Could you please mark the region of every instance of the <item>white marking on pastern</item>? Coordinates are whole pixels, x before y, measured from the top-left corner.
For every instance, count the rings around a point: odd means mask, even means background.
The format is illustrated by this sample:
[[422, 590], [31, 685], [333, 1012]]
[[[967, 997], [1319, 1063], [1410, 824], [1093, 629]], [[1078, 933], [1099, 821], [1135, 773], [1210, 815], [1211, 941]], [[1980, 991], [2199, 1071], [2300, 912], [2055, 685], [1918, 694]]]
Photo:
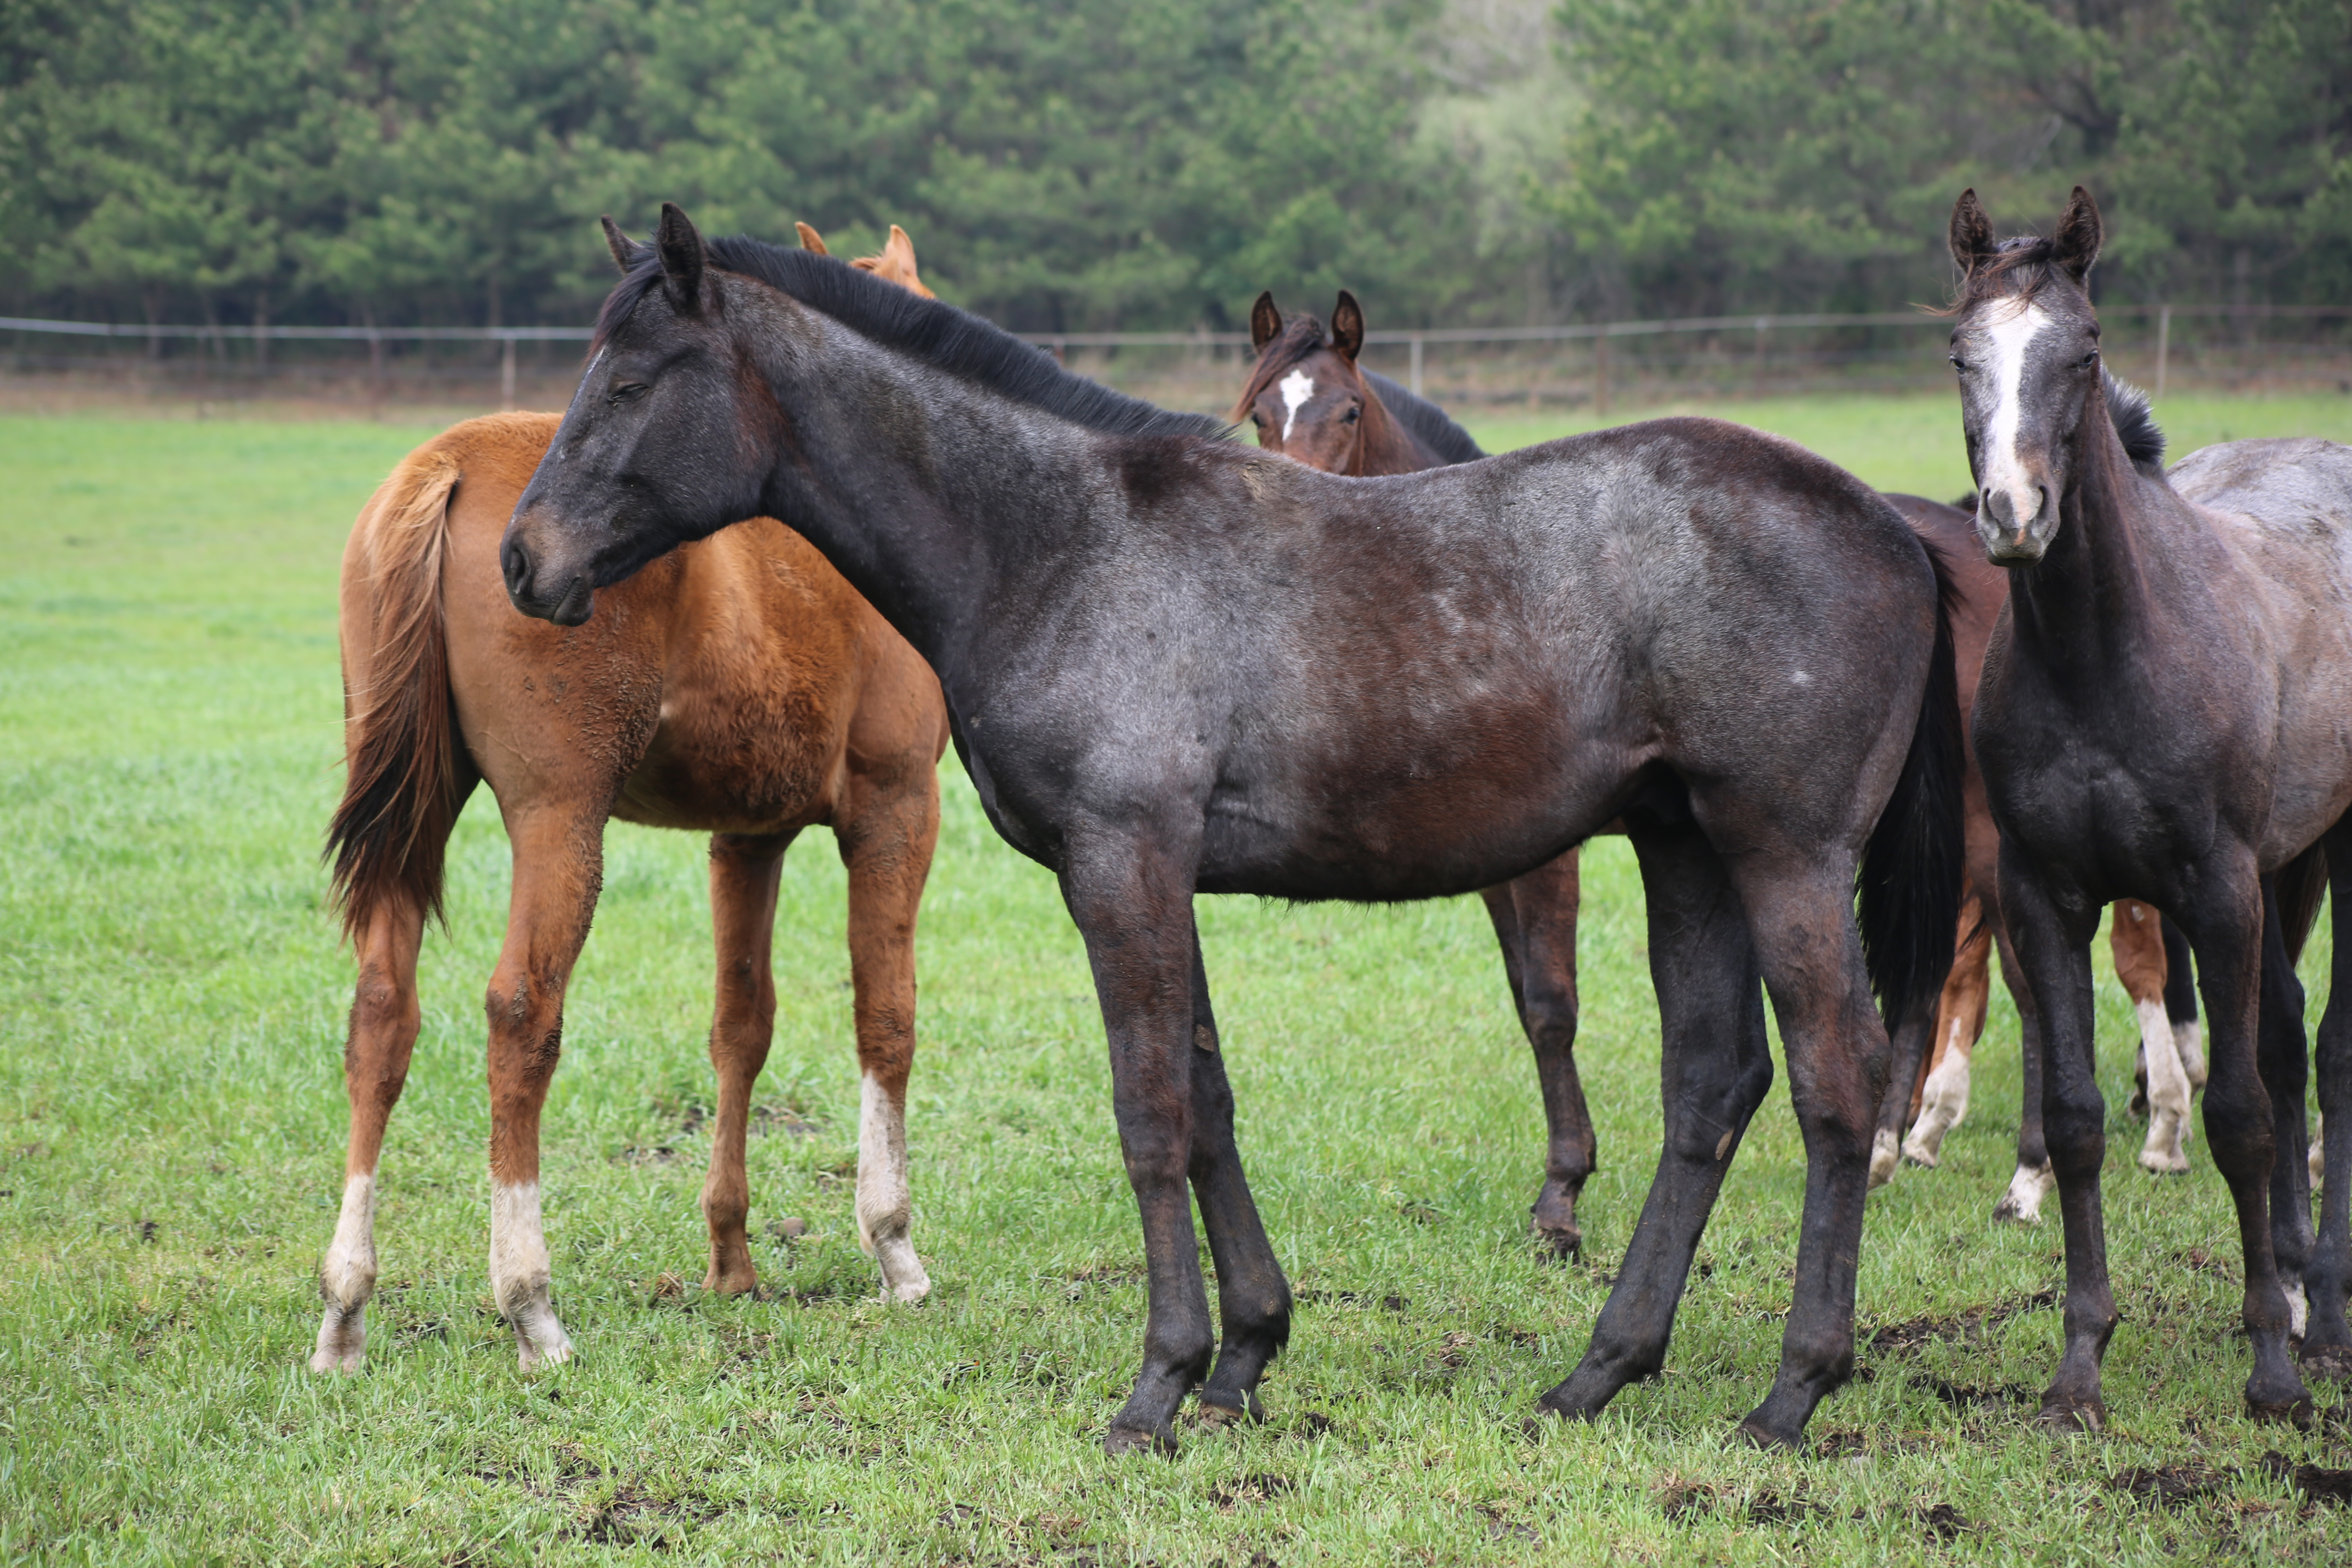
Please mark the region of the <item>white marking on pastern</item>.
[[909, 1239], [911, 1208], [902, 1100], [894, 1099], [873, 1075], [862, 1079], [856, 1213], [861, 1247], [877, 1260], [883, 1275], [882, 1294], [887, 1300], [908, 1303], [921, 1301], [932, 1288], [925, 1269]]
[[543, 1363], [559, 1363], [570, 1360], [572, 1345], [551, 1305], [551, 1265], [542, 1230], [540, 1184], [536, 1182], [492, 1184], [489, 1264], [494, 1300], [516, 1333], [521, 1371], [532, 1371]]

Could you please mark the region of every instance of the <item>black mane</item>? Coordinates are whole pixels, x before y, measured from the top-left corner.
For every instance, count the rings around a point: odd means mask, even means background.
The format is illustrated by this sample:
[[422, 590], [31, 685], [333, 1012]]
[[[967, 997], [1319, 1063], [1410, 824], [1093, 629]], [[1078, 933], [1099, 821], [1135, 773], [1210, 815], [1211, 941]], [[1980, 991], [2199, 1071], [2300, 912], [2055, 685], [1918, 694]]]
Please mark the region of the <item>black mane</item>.
[[2163, 479], [2166, 438], [2153, 418], [2148, 395], [2144, 391], [2102, 369], [2102, 384], [2106, 409], [2130, 461], [2144, 476]]
[[[709, 264], [769, 285], [880, 345], [908, 354], [939, 370], [1090, 429], [1116, 435], [1225, 439], [1229, 426], [1213, 416], [1171, 412], [1065, 370], [1049, 355], [971, 312], [916, 294], [829, 256], [734, 236], [706, 241]], [[591, 354], [615, 331], [663, 274], [656, 252], [647, 246], [639, 260], [608, 296], [599, 314]]]
[[1450, 463], [1475, 461], [1486, 456], [1472, 437], [1438, 405], [1380, 374], [1359, 368], [1365, 381], [1371, 385], [1388, 412], [1425, 445]]

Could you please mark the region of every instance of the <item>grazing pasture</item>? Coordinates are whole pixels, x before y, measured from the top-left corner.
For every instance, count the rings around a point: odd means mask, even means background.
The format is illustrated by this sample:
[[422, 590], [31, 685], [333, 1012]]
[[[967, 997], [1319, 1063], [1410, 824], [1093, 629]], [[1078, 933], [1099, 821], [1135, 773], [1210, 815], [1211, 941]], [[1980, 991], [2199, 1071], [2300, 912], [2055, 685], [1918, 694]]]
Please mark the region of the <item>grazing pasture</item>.
[[[1200, 915], [1253, 1184], [1302, 1307], [1259, 1428], [1186, 1432], [1177, 1460], [1105, 1460], [1097, 1442], [1135, 1367], [1140, 1250], [1111, 1122], [1100, 1024], [1080, 945], [1049, 876], [995, 840], [950, 758], [941, 843], [921, 921], [919, 1048], [908, 1107], [918, 1237], [936, 1289], [921, 1309], [885, 1308], [851, 1214], [857, 1111], [839, 860], [812, 834], [787, 860], [777, 935], [777, 1046], [754, 1101], [752, 1234], [768, 1300], [706, 1297], [698, 1194], [708, 1153], [709, 931], [700, 838], [614, 825], [598, 921], [567, 999], [566, 1051], [543, 1127], [547, 1225], [574, 1363], [525, 1378], [488, 1301], [481, 1000], [504, 921], [506, 845], [484, 791], [452, 843], [449, 931], [428, 931], [421, 975], [425, 1026], [383, 1162], [379, 1289], [365, 1376], [321, 1380], [304, 1371], [341, 1175], [343, 1017], [352, 983], [315, 854], [340, 779], [334, 564], [358, 506], [428, 426], [0, 420], [0, 1549], [6, 1558], [486, 1563], [584, 1560], [660, 1542], [676, 1561], [1303, 1562], [1805, 1561], [2344, 1559], [2352, 1520], [2317, 1469], [2352, 1466], [2339, 1388], [2311, 1435], [2246, 1422], [2231, 1213], [2200, 1128], [2185, 1180], [2144, 1175], [2127, 1117], [2133, 1016], [2096, 944], [2109, 1246], [2122, 1323], [2105, 1365], [2113, 1423], [2102, 1437], [2051, 1436], [2026, 1425], [2058, 1342], [2058, 1232], [1986, 1224], [2014, 1152], [2017, 1025], [1999, 992], [1970, 1113], [1934, 1173], [1907, 1170], [1871, 1200], [1860, 1283], [1863, 1380], [1821, 1407], [1807, 1457], [1756, 1455], [1724, 1440], [1771, 1380], [1804, 1165], [1781, 1079], [1733, 1165], [1662, 1381], [1629, 1390], [1591, 1426], [1521, 1423], [1581, 1351], [1648, 1180], [1657, 1135], [1656, 1045], [1636, 877], [1622, 840], [1587, 848], [1579, 1056], [1605, 1162], [1584, 1193], [1582, 1262], [1546, 1263], [1525, 1235], [1541, 1137], [1532, 1071], [1475, 900], [1371, 910], [1202, 900]], [[1948, 497], [1967, 486], [1951, 400], [1738, 404], [1724, 412], [1801, 437], [1876, 484]], [[2158, 409], [2178, 454], [2227, 435], [2352, 435], [2352, 399], [2176, 400]], [[1490, 419], [1472, 427], [1491, 450], [1570, 428]], [[2315, 1025], [2328, 947], [2324, 921], [2304, 964]]]

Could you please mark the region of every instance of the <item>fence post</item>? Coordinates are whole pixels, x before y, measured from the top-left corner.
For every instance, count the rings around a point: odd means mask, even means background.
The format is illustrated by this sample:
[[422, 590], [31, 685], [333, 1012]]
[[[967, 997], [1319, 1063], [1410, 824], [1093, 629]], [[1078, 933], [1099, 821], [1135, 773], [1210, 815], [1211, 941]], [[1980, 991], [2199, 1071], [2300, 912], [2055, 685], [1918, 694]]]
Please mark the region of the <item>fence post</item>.
[[1410, 339], [1410, 367], [1409, 388], [1417, 396], [1423, 395], [1423, 337], [1418, 332], [1414, 332]]
[[1604, 326], [1595, 339], [1594, 382], [1595, 416], [1606, 419], [1609, 410], [1610, 390], [1610, 369], [1609, 339]]
[[516, 340], [511, 336], [506, 336], [502, 343], [501, 370], [501, 407], [511, 411], [516, 405]]
[[1767, 355], [1766, 334], [1769, 326], [1769, 319], [1760, 316], [1756, 319], [1754, 328], [1755, 335], [1751, 395], [1761, 395], [1764, 389]]
[[2158, 331], [2154, 392], [2154, 397], [2160, 399], [2165, 395], [2168, 354], [2168, 344], [2171, 308], [2168, 302], [2159, 307]]

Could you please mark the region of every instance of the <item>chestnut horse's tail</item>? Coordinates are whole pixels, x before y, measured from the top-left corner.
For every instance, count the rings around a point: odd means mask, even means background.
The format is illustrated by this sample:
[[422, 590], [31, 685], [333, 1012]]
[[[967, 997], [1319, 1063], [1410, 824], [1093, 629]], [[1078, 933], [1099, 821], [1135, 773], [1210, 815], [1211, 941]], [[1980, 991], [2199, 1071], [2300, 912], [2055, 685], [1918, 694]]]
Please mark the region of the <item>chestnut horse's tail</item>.
[[1890, 1034], [1921, 1007], [1929, 1020], [1953, 960], [1962, 895], [1965, 856], [1962, 784], [1965, 762], [1951, 615], [1958, 587], [1935, 545], [1921, 539], [1937, 587], [1937, 617], [1929, 678], [1901, 775], [1866, 844], [1857, 877], [1859, 922], [1869, 975]]
[[440, 914], [446, 844], [478, 775], [458, 733], [450, 685], [442, 584], [450, 501], [463, 471], [458, 454], [445, 438], [412, 451], [377, 489], [354, 526], [343, 560], [341, 637], [346, 705], [347, 785], [330, 826], [325, 851], [346, 936], [358, 941], [373, 911], [394, 898], [426, 914]]

